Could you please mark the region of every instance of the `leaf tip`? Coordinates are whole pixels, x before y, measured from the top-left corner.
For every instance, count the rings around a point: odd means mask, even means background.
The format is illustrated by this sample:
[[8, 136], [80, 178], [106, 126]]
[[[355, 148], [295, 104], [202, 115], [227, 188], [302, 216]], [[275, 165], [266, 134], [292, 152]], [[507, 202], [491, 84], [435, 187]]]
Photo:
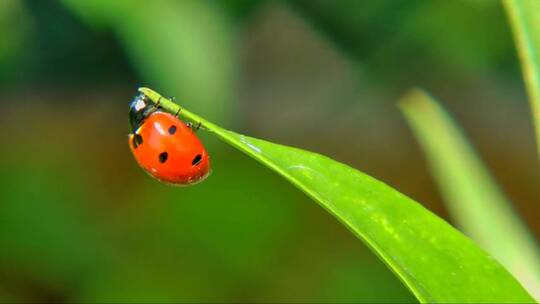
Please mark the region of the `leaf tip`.
[[139, 90], [138, 91], [146, 96], [151, 100], [156, 103], [158, 99], [162, 97], [160, 94], [153, 90], [149, 88], [145, 87], [141, 87], [137, 89]]

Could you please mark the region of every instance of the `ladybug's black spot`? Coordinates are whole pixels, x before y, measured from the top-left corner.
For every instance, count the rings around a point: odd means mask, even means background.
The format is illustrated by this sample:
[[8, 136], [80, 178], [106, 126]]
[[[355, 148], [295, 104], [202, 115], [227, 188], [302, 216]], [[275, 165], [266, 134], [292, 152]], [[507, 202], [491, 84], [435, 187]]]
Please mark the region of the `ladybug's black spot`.
[[168, 153], [167, 152], [163, 152], [159, 154], [159, 162], [161, 163], [165, 163], [167, 161], [168, 157]]
[[172, 125], [168, 130], [168, 132], [170, 135], [174, 135], [176, 131], [176, 126]]
[[135, 134], [133, 138], [133, 145], [135, 149], [140, 145], [143, 143], [143, 139], [141, 135], [137, 134]]
[[192, 165], [195, 166], [197, 165], [201, 162], [202, 158], [201, 154], [197, 154], [193, 160], [192, 161]]

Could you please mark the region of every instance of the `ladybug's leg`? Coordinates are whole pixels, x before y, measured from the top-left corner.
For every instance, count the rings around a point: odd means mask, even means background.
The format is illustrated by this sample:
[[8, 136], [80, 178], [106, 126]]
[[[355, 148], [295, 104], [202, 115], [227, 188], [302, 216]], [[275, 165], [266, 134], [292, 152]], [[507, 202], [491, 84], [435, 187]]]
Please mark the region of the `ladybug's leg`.
[[198, 122], [196, 126], [194, 127], [193, 123], [189, 122], [185, 124], [187, 125], [187, 126], [192, 129], [193, 133], [194, 132], [198, 131], [201, 127], [201, 122]]

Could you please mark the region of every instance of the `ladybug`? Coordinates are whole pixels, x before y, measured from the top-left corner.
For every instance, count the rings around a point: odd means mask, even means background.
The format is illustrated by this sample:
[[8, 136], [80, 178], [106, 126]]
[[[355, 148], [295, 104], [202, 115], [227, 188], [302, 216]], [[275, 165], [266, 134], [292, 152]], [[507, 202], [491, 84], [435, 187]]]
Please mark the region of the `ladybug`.
[[176, 116], [163, 111], [153, 103], [148, 101], [147, 97], [141, 93], [134, 98], [129, 105], [129, 121], [131, 132], [129, 136], [129, 146], [138, 164], [153, 177], [163, 182], [181, 186], [195, 184], [205, 179], [210, 173], [210, 162], [208, 153], [195, 134], [190, 124], [186, 124]]

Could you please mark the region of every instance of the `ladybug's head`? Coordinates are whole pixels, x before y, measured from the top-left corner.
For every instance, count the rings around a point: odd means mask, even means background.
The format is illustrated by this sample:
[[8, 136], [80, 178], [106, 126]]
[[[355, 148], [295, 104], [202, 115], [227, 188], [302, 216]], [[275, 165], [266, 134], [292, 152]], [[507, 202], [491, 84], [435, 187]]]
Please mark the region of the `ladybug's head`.
[[152, 102], [148, 101], [148, 98], [143, 93], [139, 93], [141, 94], [136, 95], [133, 100], [129, 104], [129, 121], [131, 133], [134, 133], [148, 116], [150, 114], [156, 110], [156, 108]]

